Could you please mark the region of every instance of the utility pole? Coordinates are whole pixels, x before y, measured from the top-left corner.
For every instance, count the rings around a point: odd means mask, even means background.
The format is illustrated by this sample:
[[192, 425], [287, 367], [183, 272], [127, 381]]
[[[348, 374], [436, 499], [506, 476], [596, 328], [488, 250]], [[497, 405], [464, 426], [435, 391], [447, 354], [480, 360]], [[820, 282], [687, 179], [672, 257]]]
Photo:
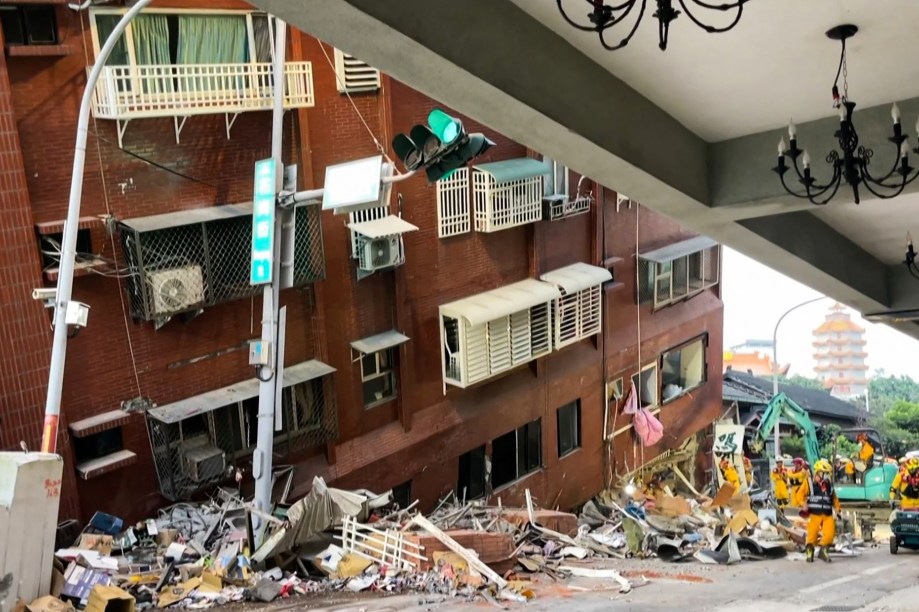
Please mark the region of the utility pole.
[[71, 307], [72, 289], [75, 264], [76, 244], [78, 234], [89, 120], [93, 93], [100, 74], [112, 50], [128, 24], [152, 0], [138, 0], [119, 21], [103, 45], [88, 76], [79, 112], [67, 217], [64, 225], [59, 266], [58, 283], [54, 300], [53, 340], [41, 448], [42, 452], [56, 453], [58, 426], [61, 409], [62, 392], [68, 335], [68, 311]]
[[[259, 376], [259, 399], [257, 419], [257, 447], [253, 457], [253, 469], [255, 481], [255, 506], [264, 513], [271, 512], [271, 486], [273, 467], [273, 448], [278, 392], [283, 388], [283, 355], [278, 354], [279, 318], [279, 303], [281, 283], [281, 246], [284, 212], [279, 205], [279, 199], [274, 197], [274, 226], [270, 229], [274, 233], [271, 279], [271, 283], [264, 286], [262, 317], [262, 347], [269, 352], [268, 368], [260, 368], [271, 373], [269, 377]], [[275, 177], [275, 195], [279, 194], [283, 187], [282, 141], [285, 86], [286, 22], [275, 17], [275, 47], [273, 71], [273, 102], [271, 144], [271, 157], [274, 161]], [[254, 514], [256, 546], [262, 543], [266, 521]]]

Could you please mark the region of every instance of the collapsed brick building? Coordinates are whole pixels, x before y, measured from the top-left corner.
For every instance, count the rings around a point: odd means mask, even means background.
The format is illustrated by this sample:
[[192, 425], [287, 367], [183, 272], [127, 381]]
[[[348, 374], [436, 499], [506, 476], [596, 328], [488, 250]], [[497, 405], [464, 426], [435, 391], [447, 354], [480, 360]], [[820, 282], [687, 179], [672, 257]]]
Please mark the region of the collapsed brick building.
[[[345, 217], [304, 205], [296, 213], [295, 287], [281, 293], [287, 312], [283, 430], [276, 439], [275, 467], [294, 466], [288, 498], [304, 492], [316, 474], [340, 487], [390, 488], [427, 508], [446, 492], [518, 503], [526, 487], [547, 506], [569, 507], [585, 500], [618, 474], [706, 429], [721, 411], [722, 333], [718, 246], [552, 160], [464, 117], [466, 130], [484, 132], [497, 144], [468, 168], [432, 185], [419, 176], [395, 185], [385, 207]], [[87, 155], [74, 298], [91, 306], [89, 325], [69, 340], [59, 449], [66, 461], [63, 516], [86, 517], [97, 509], [136, 519], [165, 503], [203, 493], [239, 467], [247, 485], [256, 430], [257, 383], [248, 360], [248, 343], [259, 336], [261, 295], [247, 283], [254, 162], [270, 156], [270, 18], [244, 2], [159, 1], [128, 29], [97, 85]], [[122, 9], [114, 3], [77, 12], [60, 2], [3, 5], [4, 58], [0, 61], [0, 113], [4, 249], [0, 253], [0, 329], [8, 341], [0, 377], [0, 448], [38, 447], [50, 355], [50, 311], [30, 297], [33, 287], [53, 287], [69, 189], [77, 114], [89, 67]], [[284, 131], [284, 162], [296, 165], [299, 188], [322, 186], [326, 166], [378, 154], [377, 145], [423, 121], [437, 101], [294, 29], [288, 34], [288, 100]], [[639, 452], [620, 408], [633, 380], [666, 427], [662, 442]], [[213, 53], [191, 43], [221, 36]]]

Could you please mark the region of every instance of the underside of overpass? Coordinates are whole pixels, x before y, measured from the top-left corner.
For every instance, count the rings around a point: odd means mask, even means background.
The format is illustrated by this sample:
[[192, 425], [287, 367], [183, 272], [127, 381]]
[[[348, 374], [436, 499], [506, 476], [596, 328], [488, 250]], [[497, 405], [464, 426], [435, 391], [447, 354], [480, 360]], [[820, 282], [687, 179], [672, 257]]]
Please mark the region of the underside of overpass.
[[[750, 0], [737, 27], [724, 34], [708, 34], [684, 17], [672, 23], [668, 51], [657, 47], [657, 23], [648, 12], [628, 47], [606, 52], [595, 34], [574, 29], [561, 18], [555, 0], [254, 0], [255, 4], [308, 33], [355, 56], [428, 95], [622, 193], [863, 313], [919, 307], [919, 284], [902, 263], [908, 229], [919, 231], [919, 195], [909, 188], [893, 200], [869, 199], [864, 192], [859, 206], [845, 182], [827, 206], [818, 207], [787, 194], [772, 169], [776, 164], [776, 147], [790, 118], [796, 120], [799, 144], [811, 150], [816, 178], [827, 178], [831, 172], [823, 157], [837, 146], [834, 133], [840, 124], [829, 95], [839, 60], [840, 44], [825, 37], [826, 30], [843, 23], [857, 24], [860, 32], [848, 42], [849, 98], [859, 103], [853, 118], [863, 145], [875, 148], [874, 165], [886, 169], [894, 163], [896, 148], [886, 140], [892, 134], [891, 102], [898, 102], [911, 149], [918, 144], [912, 127], [919, 110], [919, 42], [914, 26], [919, 22], [919, 3], [852, 0]], [[893, 326], [919, 339], [918, 323], [904, 321]], [[574, 14], [586, 15], [590, 4], [583, 0], [563, 0], [570, 5], [582, 5]]]

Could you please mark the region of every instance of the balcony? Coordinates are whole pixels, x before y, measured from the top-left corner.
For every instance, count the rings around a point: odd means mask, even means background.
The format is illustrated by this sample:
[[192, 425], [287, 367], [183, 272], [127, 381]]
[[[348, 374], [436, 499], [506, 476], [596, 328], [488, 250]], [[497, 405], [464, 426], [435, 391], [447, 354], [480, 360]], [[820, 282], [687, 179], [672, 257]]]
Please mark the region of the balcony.
[[[273, 76], [271, 62], [245, 63], [137, 65], [119, 65], [105, 66], [95, 87], [92, 110], [96, 119], [110, 119], [118, 122], [118, 140], [121, 147], [125, 130], [129, 121], [141, 118], [173, 117], [177, 144], [186, 119], [191, 115], [212, 114], [225, 114], [227, 138], [239, 112], [271, 110], [273, 103]], [[311, 62], [287, 62], [285, 66], [286, 84], [284, 109], [306, 108], [315, 106]]]

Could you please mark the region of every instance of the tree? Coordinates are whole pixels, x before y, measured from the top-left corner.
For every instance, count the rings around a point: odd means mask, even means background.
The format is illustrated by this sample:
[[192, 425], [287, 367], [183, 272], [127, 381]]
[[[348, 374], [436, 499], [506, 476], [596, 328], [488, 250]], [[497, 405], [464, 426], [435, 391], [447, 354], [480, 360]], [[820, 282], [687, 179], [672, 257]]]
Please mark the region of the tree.
[[869, 423], [878, 431], [881, 436], [885, 451], [888, 455], [898, 457], [903, 456], [907, 451], [919, 449], [919, 404], [900, 399], [895, 401], [884, 413], [873, 413]]
[[778, 377], [779, 383], [792, 385], [805, 388], [824, 391], [826, 390], [822, 382], [816, 379], [797, 374], [790, 376], [780, 375]]
[[[871, 412], [875, 414], [883, 414], [899, 400], [914, 403], [919, 403], [919, 383], [907, 376], [889, 376], [885, 374], [884, 369], [875, 371], [875, 376], [869, 381], [869, 396], [867, 404]], [[861, 408], [866, 408], [866, 402], [863, 395], [853, 399], [853, 403]]]

